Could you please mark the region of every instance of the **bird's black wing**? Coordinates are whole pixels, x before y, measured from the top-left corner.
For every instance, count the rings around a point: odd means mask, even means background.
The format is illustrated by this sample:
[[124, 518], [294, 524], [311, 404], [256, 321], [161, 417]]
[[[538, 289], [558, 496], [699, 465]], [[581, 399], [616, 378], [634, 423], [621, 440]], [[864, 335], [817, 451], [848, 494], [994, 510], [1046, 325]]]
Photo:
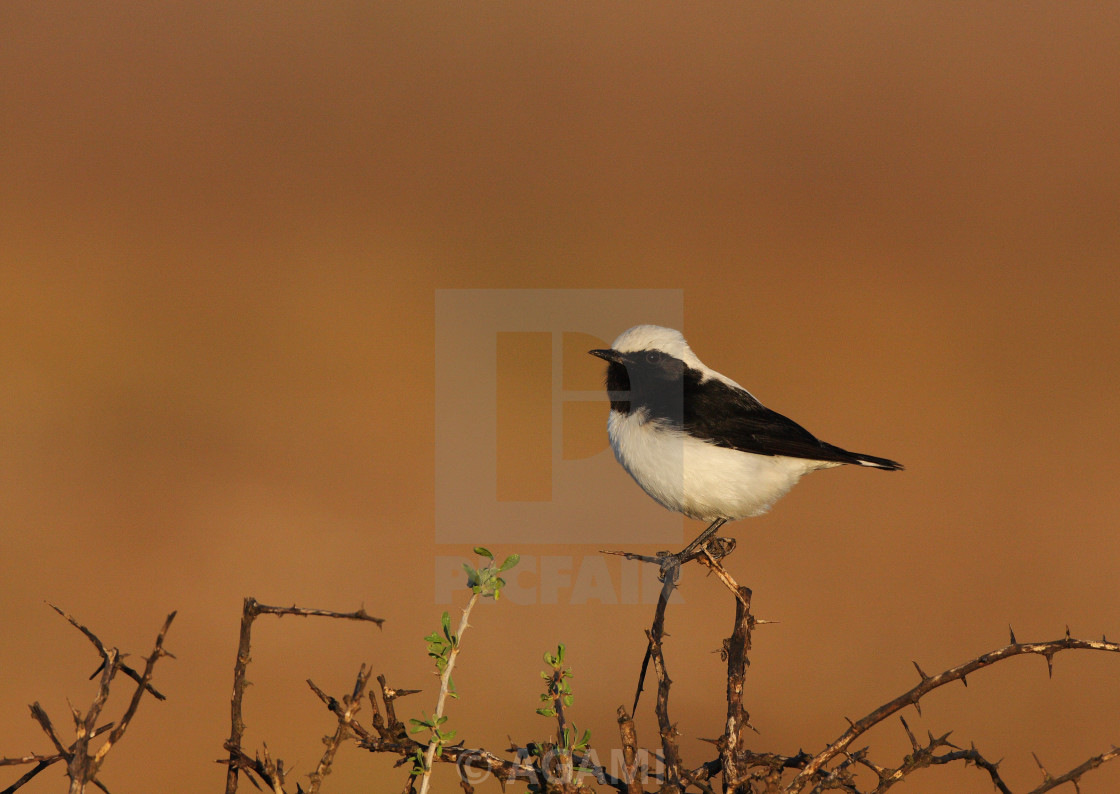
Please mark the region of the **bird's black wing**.
[[850, 452], [822, 441], [792, 420], [765, 407], [748, 393], [716, 379], [703, 380], [689, 373], [684, 379], [683, 410], [683, 429], [690, 434], [720, 446], [756, 454], [772, 456], [777, 455], [832, 462], [862, 464], [891, 469], [902, 467], [892, 461]]

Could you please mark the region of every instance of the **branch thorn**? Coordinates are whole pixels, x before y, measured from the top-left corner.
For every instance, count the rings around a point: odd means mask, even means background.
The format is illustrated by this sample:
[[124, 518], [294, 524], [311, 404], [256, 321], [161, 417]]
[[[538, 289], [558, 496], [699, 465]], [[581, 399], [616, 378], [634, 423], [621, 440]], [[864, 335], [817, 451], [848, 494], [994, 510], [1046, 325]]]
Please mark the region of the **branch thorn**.
[[905, 731], [910, 741], [914, 751], [918, 751], [920, 747], [915, 737], [904, 718], [900, 716], [900, 720]]
[[1049, 772], [1048, 772], [1039, 758], [1036, 753], [1032, 752], [1032, 756], [1033, 756], [1036, 763], [1043, 774], [1044, 780], [1048, 782], [1053, 779]]

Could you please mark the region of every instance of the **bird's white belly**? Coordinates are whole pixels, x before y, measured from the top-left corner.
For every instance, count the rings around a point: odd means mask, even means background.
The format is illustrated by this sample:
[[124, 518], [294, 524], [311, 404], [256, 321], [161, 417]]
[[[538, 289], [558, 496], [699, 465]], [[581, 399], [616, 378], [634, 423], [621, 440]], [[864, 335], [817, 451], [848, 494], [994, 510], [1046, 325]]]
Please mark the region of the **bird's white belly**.
[[612, 410], [608, 422], [608, 435], [617, 460], [647, 493], [665, 507], [693, 518], [711, 521], [718, 518], [735, 519], [759, 515], [765, 512], [794, 486], [805, 473], [831, 464], [793, 457], [759, 455], [726, 448], [694, 438], [685, 433], [648, 421], [640, 411], [623, 414]]

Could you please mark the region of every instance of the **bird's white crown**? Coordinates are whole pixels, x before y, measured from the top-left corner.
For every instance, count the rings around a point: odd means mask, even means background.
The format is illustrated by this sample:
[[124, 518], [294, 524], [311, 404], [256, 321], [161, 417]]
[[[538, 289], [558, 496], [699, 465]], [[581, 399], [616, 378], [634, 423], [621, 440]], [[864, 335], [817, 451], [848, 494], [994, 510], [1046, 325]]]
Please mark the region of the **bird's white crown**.
[[687, 357], [695, 358], [682, 334], [677, 330], [655, 325], [644, 324], [632, 327], [620, 334], [612, 344], [613, 349], [622, 353], [630, 353], [642, 351], [657, 350], [683, 360]]
[[714, 378], [740, 389], [744, 388], [737, 383], [703, 364], [691, 349], [680, 331], [662, 326], [645, 324], [632, 327], [620, 334], [613, 342], [612, 349], [622, 353], [631, 353], [643, 351], [657, 350], [681, 360], [689, 367], [703, 373], [703, 380]]

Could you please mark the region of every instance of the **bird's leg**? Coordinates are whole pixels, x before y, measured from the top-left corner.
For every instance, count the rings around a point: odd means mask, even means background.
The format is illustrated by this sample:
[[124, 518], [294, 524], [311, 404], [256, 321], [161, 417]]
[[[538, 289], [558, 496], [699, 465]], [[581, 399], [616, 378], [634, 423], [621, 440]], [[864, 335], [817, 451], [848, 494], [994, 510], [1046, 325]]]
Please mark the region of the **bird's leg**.
[[727, 518], [719, 518], [714, 521], [693, 541], [681, 552], [675, 556], [682, 562], [687, 561], [691, 555], [704, 545], [707, 541], [720, 527], [727, 522]]
[[662, 580], [670, 571], [675, 580], [680, 564], [688, 561], [695, 552], [702, 547], [721, 526], [727, 522], [727, 518], [719, 518], [714, 521], [693, 541], [683, 550], [677, 554], [665, 555], [661, 562]]

